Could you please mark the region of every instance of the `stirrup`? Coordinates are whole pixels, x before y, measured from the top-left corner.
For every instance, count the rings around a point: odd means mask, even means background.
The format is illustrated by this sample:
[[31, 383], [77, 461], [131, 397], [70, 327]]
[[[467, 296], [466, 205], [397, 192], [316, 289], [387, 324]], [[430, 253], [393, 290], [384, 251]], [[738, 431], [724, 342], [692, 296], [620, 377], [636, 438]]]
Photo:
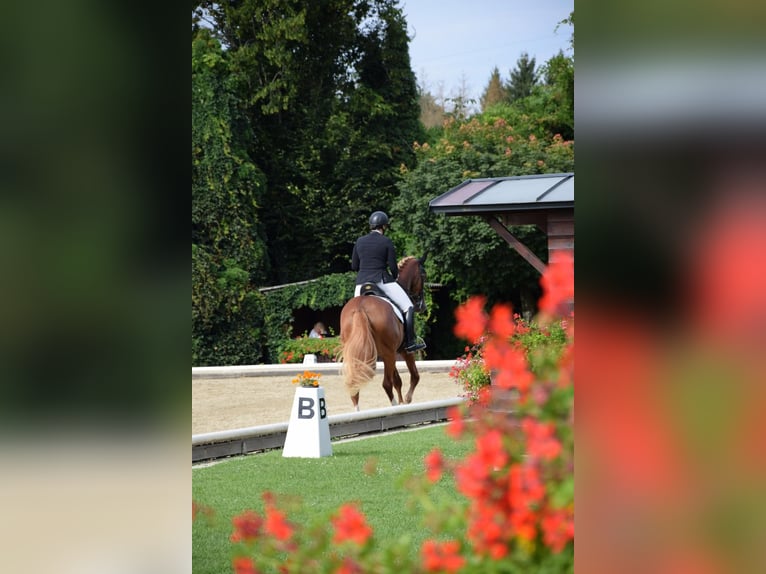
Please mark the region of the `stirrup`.
[[404, 348], [405, 352], [412, 353], [426, 348], [428, 346], [424, 342], [416, 340], [409, 345]]

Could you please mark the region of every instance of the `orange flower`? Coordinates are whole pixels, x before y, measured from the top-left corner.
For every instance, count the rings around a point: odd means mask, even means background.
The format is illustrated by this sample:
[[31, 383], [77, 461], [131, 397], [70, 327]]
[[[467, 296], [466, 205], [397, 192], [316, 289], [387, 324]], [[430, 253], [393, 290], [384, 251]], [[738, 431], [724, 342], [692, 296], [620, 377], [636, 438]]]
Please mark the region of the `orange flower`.
[[291, 380], [293, 384], [298, 384], [303, 387], [319, 387], [319, 380], [321, 377], [321, 373], [315, 373], [307, 370], [300, 374]]
[[364, 515], [352, 504], [344, 504], [339, 510], [338, 514], [331, 519], [336, 531], [332, 542], [341, 543], [350, 540], [361, 546], [367, 542], [372, 535], [372, 529], [367, 523]]

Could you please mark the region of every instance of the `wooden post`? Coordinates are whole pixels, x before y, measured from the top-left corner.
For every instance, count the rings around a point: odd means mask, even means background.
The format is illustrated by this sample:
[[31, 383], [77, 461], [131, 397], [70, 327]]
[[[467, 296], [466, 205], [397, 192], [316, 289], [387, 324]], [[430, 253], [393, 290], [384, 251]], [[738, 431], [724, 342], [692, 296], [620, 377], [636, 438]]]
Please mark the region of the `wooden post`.
[[532, 251], [508, 231], [508, 229], [493, 216], [485, 214], [484, 218], [495, 231], [502, 237], [526, 260], [540, 273], [543, 274], [547, 267]]

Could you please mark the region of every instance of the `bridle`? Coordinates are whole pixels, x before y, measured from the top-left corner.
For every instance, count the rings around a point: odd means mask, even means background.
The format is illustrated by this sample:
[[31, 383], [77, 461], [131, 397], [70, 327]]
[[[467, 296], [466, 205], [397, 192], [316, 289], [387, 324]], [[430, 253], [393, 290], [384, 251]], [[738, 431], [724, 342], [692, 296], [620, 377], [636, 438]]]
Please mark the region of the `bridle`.
[[425, 283], [426, 275], [424, 267], [418, 259], [418, 264], [420, 279], [420, 283], [421, 287], [419, 293], [416, 293], [408, 289], [407, 294], [412, 302], [416, 312], [424, 312], [426, 308], [424, 291], [425, 293]]

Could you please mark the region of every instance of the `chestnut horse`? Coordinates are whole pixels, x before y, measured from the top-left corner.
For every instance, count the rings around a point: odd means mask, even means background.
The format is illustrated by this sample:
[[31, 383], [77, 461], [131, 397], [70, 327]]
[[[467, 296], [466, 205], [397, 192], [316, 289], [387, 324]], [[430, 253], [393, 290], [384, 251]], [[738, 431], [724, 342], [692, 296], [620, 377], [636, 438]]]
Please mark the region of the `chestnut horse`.
[[[410, 403], [420, 377], [416, 367], [414, 353], [403, 352], [404, 338], [404, 325], [397, 317], [389, 302], [375, 295], [360, 295], [349, 300], [342, 309], [340, 320], [342, 351], [342, 372], [355, 409], [359, 410], [359, 390], [375, 376], [376, 360], [381, 360], [384, 366], [383, 387], [392, 405], [398, 405], [392, 390], [397, 392], [399, 403]], [[409, 296], [416, 313], [423, 313], [426, 308], [423, 291], [425, 283], [424, 254], [423, 258], [405, 257], [398, 264], [398, 282]], [[410, 384], [406, 397], [402, 396], [402, 381], [396, 368], [396, 353], [401, 351], [410, 374]]]

